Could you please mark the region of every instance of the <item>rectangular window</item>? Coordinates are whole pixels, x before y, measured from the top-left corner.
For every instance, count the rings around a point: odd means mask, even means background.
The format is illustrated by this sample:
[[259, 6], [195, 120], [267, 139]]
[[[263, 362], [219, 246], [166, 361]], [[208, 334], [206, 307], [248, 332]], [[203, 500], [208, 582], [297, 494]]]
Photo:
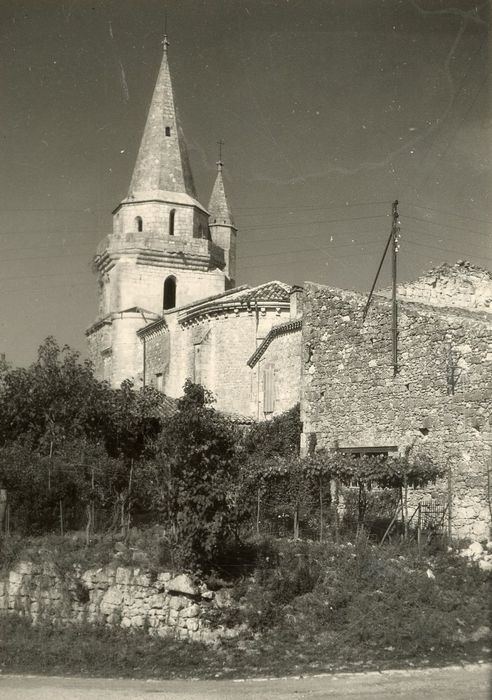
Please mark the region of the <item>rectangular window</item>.
[[202, 380], [201, 363], [201, 344], [194, 344], [194, 383], [200, 384]]
[[157, 390], [162, 391], [163, 389], [163, 377], [162, 373], [158, 373], [155, 377], [155, 385]]
[[267, 364], [264, 369], [263, 380], [263, 410], [265, 414], [272, 413], [274, 412], [275, 402], [275, 371], [273, 365]]

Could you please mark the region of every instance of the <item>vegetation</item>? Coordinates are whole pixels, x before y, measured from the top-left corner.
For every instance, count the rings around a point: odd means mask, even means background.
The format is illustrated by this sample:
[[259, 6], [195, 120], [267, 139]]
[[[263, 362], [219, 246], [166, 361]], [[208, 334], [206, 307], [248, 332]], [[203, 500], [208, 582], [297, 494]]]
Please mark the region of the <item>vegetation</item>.
[[[430, 483], [440, 475], [434, 464], [408, 454], [403, 458], [354, 457], [312, 448], [306, 457], [299, 456], [301, 426], [298, 406], [285, 414], [241, 431], [212, 407], [212, 396], [201, 386], [188, 382], [173, 414], [163, 418], [161, 395], [151, 389], [137, 390], [127, 381], [117, 391], [94, 378], [90, 364], [81, 362], [77, 354], [47, 338], [31, 368], [13, 369], [4, 363], [0, 366], [0, 485], [9, 491], [8, 535], [0, 538], [0, 565], [7, 571], [18, 558], [51, 558], [62, 570], [114, 563], [139, 566], [156, 571], [164, 569], [192, 570], [206, 577], [212, 588], [232, 583], [232, 605], [210, 613], [210, 625], [243, 626], [246, 632], [214, 649], [117, 630], [79, 626], [73, 629], [29, 628], [27, 622], [0, 617], [0, 665], [1, 669], [155, 676], [252, 674], [331, 669], [349, 663], [397, 665], [407, 661], [485, 655], [478, 631], [487, 613], [486, 574], [430, 542], [414, 549], [408, 528], [407, 488]], [[399, 508], [404, 519], [403, 540], [381, 546], [370, 539], [370, 511], [376, 504], [372, 488], [378, 485], [378, 500], [389, 508], [385, 527]], [[339, 518], [339, 494], [344, 496], [345, 512], [355, 509], [356, 528], [347, 531]], [[294, 541], [260, 538], [274, 524]], [[135, 524], [142, 515], [148, 518], [147, 528], [135, 528]], [[312, 541], [307, 543], [298, 538], [307, 531]]]
[[419, 552], [414, 546], [382, 547], [371, 544], [363, 534], [355, 542], [336, 545], [270, 541], [257, 544], [253, 573], [241, 578], [231, 590], [233, 604], [210, 615], [211, 624], [235, 625], [246, 622], [249, 628], [239, 636], [209, 647], [198, 643], [149, 637], [149, 633], [82, 625], [72, 627], [32, 626], [24, 619], [11, 616], [0, 617], [0, 668], [1, 672], [64, 673], [89, 675], [169, 678], [184, 677], [199, 678], [277, 675], [350, 669], [355, 670], [472, 661], [489, 658], [490, 639], [483, 627], [487, 617], [489, 591], [487, 575], [478, 568], [447, 552]]
[[[301, 426], [298, 406], [271, 420], [255, 424], [242, 434], [212, 406], [212, 396], [202, 387], [188, 381], [174, 413], [163, 420], [162, 396], [151, 388], [136, 390], [128, 380], [116, 390], [95, 379], [91, 366], [68, 347], [61, 348], [49, 337], [39, 349], [37, 360], [28, 369], [13, 369], [4, 364], [1, 368], [0, 401], [0, 483], [9, 493], [9, 530], [26, 535], [84, 529], [88, 545], [97, 531], [127, 534], [142, 514], [148, 522], [162, 524], [166, 529], [166, 541], [176, 565], [207, 572], [213, 569], [233, 540], [238, 541], [252, 532], [286, 534], [288, 528], [296, 539], [302, 532], [320, 540], [339, 535], [338, 489], [354, 483], [358, 484], [357, 521], [359, 527], [365, 523], [371, 486], [376, 484], [398, 494], [407, 524], [406, 493], [408, 486], [425, 484], [439, 475], [434, 465], [405, 458], [383, 460], [377, 457], [356, 459], [334, 452], [313, 451], [305, 458], [299, 456]], [[350, 492], [345, 504], [351, 506]]]
[[158, 463], [160, 474], [166, 488], [165, 504], [174, 540], [177, 564], [208, 572], [212, 567], [221, 547], [231, 535], [234, 518], [234, 508], [230, 498], [237, 469], [235, 458], [235, 434], [229, 422], [211, 408], [211, 396], [204, 388], [187, 381], [184, 388], [184, 396], [178, 401], [177, 412], [169, 421], [161, 436]]

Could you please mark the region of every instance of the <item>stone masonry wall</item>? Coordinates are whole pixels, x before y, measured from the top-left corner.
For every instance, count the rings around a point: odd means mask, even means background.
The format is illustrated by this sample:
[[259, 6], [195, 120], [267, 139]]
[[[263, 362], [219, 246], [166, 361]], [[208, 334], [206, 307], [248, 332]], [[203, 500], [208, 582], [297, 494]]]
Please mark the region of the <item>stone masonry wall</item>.
[[[191, 322], [181, 323], [177, 321], [175, 313], [166, 315], [167, 327], [160, 327], [146, 342], [146, 375], [149, 383], [154, 383], [157, 374], [163, 374], [163, 390], [167, 395], [176, 398], [182, 395], [184, 382], [188, 378], [202, 384], [213, 393], [216, 399], [214, 406], [219, 410], [255, 418], [264, 416], [258, 413], [258, 379], [257, 370], [251, 370], [247, 362], [257, 346], [273, 327], [289, 317], [288, 309], [268, 308], [257, 314], [252, 309], [239, 309], [231, 311], [210, 313]], [[278, 406], [274, 413], [285, 411], [299, 401], [299, 379], [300, 367], [299, 352], [300, 336], [298, 332], [296, 341], [287, 336], [275, 340], [272, 344], [272, 361], [278, 369]]]
[[[485, 311], [492, 311], [492, 274], [488, 271], [463, 260], [453, 265], [444, 264], [431, 270], [417, 280], [399, 285], [398, 290], [398, 296], [404, 301], [414, 301], [438, 307], [457, 307], [468, 310]], [[389, 295], [391, 291], [385, 290], [384, 294]]]
[[456, 309], [438, 309], [414, 303], [399, 303], [399, 372], [394, 378], [392, 363], [391, 302], [380, 297], [374, 299], [366, 321], [362, 325], [362, 313], [366, 299], [358, 294], [307, 283], [305, 289], [302, 346], [302, 385], [301, 414], [304, 450], [310, 434], [316, 434], [318, 448], [396, 446], [402, 454], [406, 450], [427, 455], [447, 470], [448, 477], [425, 493], [447, 503], [449, 486], [452, 504], [452, 521], [454, 534], [462, 536], [487, 537], [490, 525], [490, 497], [487, 474], [491, 468], [492, 342], [491, 324], [486, 314], [472, 313]]
[[275, 398], [273, 415], [277, 415], [288, 410], [299, 402], [300, 394], [301, 366], [301, 334], [300, 329], [286, 334], [277, 336], [272, 341], [262, 357], [252, 371], [255, 377], [252, 385], [254, 398], [258, 403], [258, 419], [264, 419], [263, 404], [264, 395], [263, 388], [263, 381], [264, 369], [267, 365], [274, 369], [275, 385], [274, 392]]
[[12, 571], [0, 578], [0, 614], [16, 613], [29, 617], [34, 623], [42, 621], [63, 624], [84, 622], [147, 630], [149, 634], [163, 637], [170, 636], [212, 643], [220, 636], [230, 636], [233, 632], [220, 629], [210, 629], [203, 617], [204, 613], [211, 608], [223, 607], [228, 602], [227, 591], [212, 592], [203, 584], [197, 584], [186, 573], [175, 576], [168, 572], [152, 573], [137, 568], [117, 567], [107, 567], [76, 572], [69, 577], [63, 576], [52, 562], [37, 563], [22, 561], [17, 564]]

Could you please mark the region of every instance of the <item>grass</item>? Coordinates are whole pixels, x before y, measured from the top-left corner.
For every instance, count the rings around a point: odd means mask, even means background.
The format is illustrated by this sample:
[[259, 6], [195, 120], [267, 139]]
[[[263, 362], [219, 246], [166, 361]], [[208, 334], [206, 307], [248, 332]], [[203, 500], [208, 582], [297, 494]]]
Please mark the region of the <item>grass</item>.
[[469, 644], [449, 651], [410, 657], [397, 650], [391, 651], [361, 645], [355, 646], [335, 645], [328, 635], [316, 639], [267, 633], [257, 638], [230, 640], [213, 647], [186, 641], [152, 638], [143, 633], [95, 626], [58, 627], [32, 626], [27, 620], [14, 616], [0, 616], [0, 672], [101, 677], [155, 678], [164, 679], [186, 678], [201, 679], [291, 675], [350, 670], [360, 670], [447, 664], [456, 662], [484, 660], [487, 656], [483, 643]]
[[[242, 567], [232, 589], [232, 605], [210, 614], [210, 624], [232, 626], [245, 622], [248, 628], [240, 637], [211, 646], [172, 639], [153, 638], [142, 632], [83, 625], [69, 627], [33, 626], [25, 619], [12, 616], [0, 617], [0, 671], [151, 678], [221, 678], [314, 673], [347, 670], [436, 665], [466, 661], [488, 660], [490, 656], [490, 634], [477, 639], [476, 631], [488, 624], [489, 575], [450, 552], [429, 550], [419, 553], [413, 545], [374, 546], [361, 534], [352, 544], [323, 544], [277, 541], [258, 544], [254, 573]], [[63, 553], [65, 565], [77, 559], [75, 546], [54, 542], [53, 546]], [[82, 554], [82, 563], [94, 565], [94, 552]], [[146, 536], [134, 536], [142, 548]], [[255, 548], [249, 547], [240, 551], [250, 556]], [[103, 544], [108, 557], [111, 548]]]

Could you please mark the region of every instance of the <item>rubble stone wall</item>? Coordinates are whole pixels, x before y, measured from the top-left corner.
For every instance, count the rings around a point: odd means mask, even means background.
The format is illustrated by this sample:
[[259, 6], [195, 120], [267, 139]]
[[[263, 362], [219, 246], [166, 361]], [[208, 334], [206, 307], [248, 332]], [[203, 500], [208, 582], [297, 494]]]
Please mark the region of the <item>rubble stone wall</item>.
[[220, 636], [231, 635], [231, 630], [210, 629], [203, 617], [205, 612], [212, 607], [222, 607], [227, 599], [225, 591], [211, 592], [205, 585], [196, 583], [186, 574], [174, 575], [168, 572], [153, 573], [136, 568], [124, 567], [108, 567], [71, 572], [68, 576], [61, 573], [53, 562], [36, 563], [29, 561], [21, 561], [7, 574], [0, 578], [0, 614], [17, 613], [28, 617], [35, 623], [43, 621], [50, 623], [96, 623], [135, 629], [147, 630], [149, 634], [163, 637], [170, 636], [212, 643]]
[[398, 330], [398, 373], [394, 377], [392, 360], [391, 301], [376, 296], [364, 324], [361, 316], [367, 298], [359, 294], [308, 283], [305, 290], [302, 344], [302, 373], [301, 419], [303, 423], [303, 445], [306, 450], [311, 434], [315, 434], [317, 448], [397, 447], [399, 452], [427, 455], [445, 470], [446, 477], [420, 495], [451, 503], [452, 528], [455, 535], [476, 538], [487, 537], [490, 526], [490, 502], [492, 374], [492, 337], [490, 320], [483, 314], [454, 309], [435, 308], [417, 303], [400, 303]]

